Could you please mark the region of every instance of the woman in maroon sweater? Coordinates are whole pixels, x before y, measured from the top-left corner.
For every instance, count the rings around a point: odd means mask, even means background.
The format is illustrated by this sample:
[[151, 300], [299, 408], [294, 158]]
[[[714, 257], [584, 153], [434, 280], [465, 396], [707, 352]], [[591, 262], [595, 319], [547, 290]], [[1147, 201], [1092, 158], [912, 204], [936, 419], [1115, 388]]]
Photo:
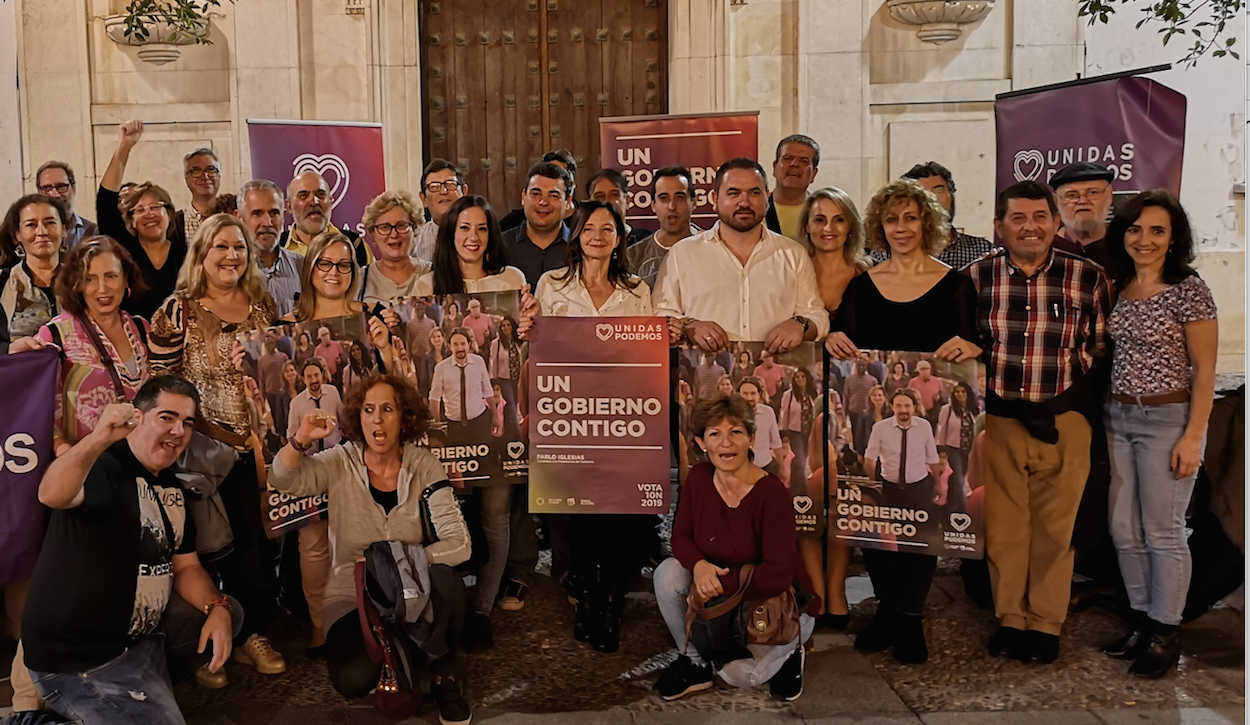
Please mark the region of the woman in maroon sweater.
[[659, 609], [682, 655], [662, 675], [653, 689], [666, 701], [712, 686], [712, 668], [699, 653], [689, 649], [684, 631], [688, 596], [697, 596], [705, 601], [737, 591], [739, 568], [748, 563], [756, 566], [744, 600], [764, 600], [795, 586], [800, 592], [799, 602], [811, 599], [801, 618], [801, 634], [791, 643], [776, 646], [748, 645], [751, 656], [726, 663], [718, 670], [723, 680], [734, 686], [752, 687], [769, 681], [771, 695], [793, 701], [802, 693], [803, 643], [811, 634], [821, 601], [808, 594], [813, 588], [797, 551], [791, 497], [782, 482], [750, 461], [755, 428], [753, 407], [738, 395], [717, 395], [701, 403], [691, 415], [691, 430], [703, 432], [694, 439], [711, 461], [691, 468], [681, 495], [672, 538], [673, 556], [656, 568], [653, 580]]

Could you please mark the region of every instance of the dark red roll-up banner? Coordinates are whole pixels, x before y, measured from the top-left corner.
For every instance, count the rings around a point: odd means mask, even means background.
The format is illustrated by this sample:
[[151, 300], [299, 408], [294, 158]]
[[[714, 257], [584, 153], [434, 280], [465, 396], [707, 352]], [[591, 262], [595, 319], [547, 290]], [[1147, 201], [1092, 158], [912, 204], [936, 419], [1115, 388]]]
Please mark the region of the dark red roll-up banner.
[[758, 112], [735, 112], [720, 114], [636, 116], [600, 118], [601, 163], [604, 168], [612, 167], [621, 170], [629, 181], [629, 203], [627, 218], [629, 225], [654, 230], [658, 225], [651, 210], [653, 177], [655, 170], [672, 165], [680, 164], [690, 168], [695, 191], [691, 222], [708, 229], [716, 218], [708, 197], [717, 167], [726, 160], [741, 156], [755, 158], [758, 150]]
[[1148, 78], [1120, 77], [1101, 81], [1083, 81], [1000, 95], [995, 103], [997, 150], [996, 192], [1020, 181], [1035, 180], [1046, 184], [1054, 173], [1071, 162], [1088, 161], [1103, 165], [1117, 174], [1112, 188], [1120, 194], [1164, 187], [1180, 195], [1186, 113], [1186, 96]]

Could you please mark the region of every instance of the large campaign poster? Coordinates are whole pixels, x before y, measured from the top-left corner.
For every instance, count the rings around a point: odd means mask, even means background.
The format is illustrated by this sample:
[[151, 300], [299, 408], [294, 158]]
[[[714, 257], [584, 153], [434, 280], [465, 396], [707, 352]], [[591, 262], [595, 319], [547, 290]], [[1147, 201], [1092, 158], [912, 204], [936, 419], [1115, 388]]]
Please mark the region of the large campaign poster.
[[5, 415], [0, 416], [0, 553], [0, 586], [29, 579], [34, 569], [43, 537], [46, 511], [38, 499], [38, 488], [43, 474], [53, 457], [53, 424], [59, 372], [58, 352], [47, 350], [0, 356], [0, 388], [6, 391]]
[[530, 334], [530, 361], [527, 379], [527, 424], [531, 449], [530, 474], [530, 511], [536, 513], [666, 513], [669, 508], [670, 459], [668, 358], [669, 342], [667, 323], [664, 318], [550, 318], [542, 318]]
[[[932, 355], [902, 351], [866, 351], [855, 361], [829, 361], [828, 374], [830, 382], [827, 466], [836, 472], [828, 506], [832, 535], [851, 546], [969, 558], [984, 557], [984, 491], [977, 462], [983, 441], [985, 368], [975, 360], [957, 364], [935, 359]], [[908, 451], [907, 461], [925, 461], [907, 474], [908, 485], [896, 486], [900, 466], [902, 427], [922, 429], [906, 433], [909, 445], [922, 447]]]
[[600, 118], [601, 166], [620, 169], [629, 182], [629, 197], [626, 221], [632, 226], [653, 230], [659, 225], [652, 211], [652, 186], [655, 170], [680, 163], [690, 169], [695, 192], [691, 202], [693, 223], [706, 229], [717, 217], [708, 198], [717, 168], [726, 160], [742, 156], [754, 158], [758, 152], [758, 112], [733, 112], [714, 114], [668, 115]]
[[314, 171], [322, 175], [328, 183], [332, 200], [331, 222], [340, 229], [347, 228], [362, 234], [361, 217], [363, 209], [386, 188], [384, 166], [382, 125], [377, 123], [252, 119], [247, 119], [253, 178], [270, 179], [284, 189], [290, 180], [300, 173]]
[[1034, 180], [1046, 184], [1054, 173], [1067, 164], [1082, 161], [1098, 163], [1114, 172], [1113, 189], [1118, 193], [1131, 193], [1164, 187], [1180, 195], [1186, 116], [1186, 96], [1147, 78], [1121, 77], [1098, 81], [1087, 80], [998, 95], [994, 105], [997, 143], [996, 192], [1019, 181]]

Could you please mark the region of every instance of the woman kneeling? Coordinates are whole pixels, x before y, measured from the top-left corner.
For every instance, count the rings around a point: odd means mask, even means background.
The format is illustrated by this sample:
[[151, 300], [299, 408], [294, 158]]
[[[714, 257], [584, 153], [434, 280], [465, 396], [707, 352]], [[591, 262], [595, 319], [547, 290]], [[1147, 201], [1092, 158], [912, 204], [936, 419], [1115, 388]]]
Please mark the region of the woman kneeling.
[[[812, 612], [820, 612], [820, 600], [809, 593], [813, 589], [797, 550], [790, 494], [780, 480], [751, 462], [751, 449], [756, 429], [753, 408], [739, 395], [718, 395], [699, 405], [692, 414], [691, 430], [702, 432], [694, 438], [711, 461], [691, 468], [679, 503], [672, 539], [673, 558], [666, 559], [654, 572], [654, 586], [660, 612], [682, 654], [653, 687], [665, 701], [711, 687], [713, 663], [724, 681], [738, 687], [752, 687], [768, 681], [772, 696], [792, 701], [802, 693], [803, 646], [815, 626]], [[685, 620], [689, 597], [705, 603], [738, 590], [740, 568], [750, 563], [755, 566], [743, 601], [763, 601], [794, 587], [800, 608], [800, 634], [791, 642], [779, 645], [746, 645], [745, 657], [725, 662], [722, 651], [688, 651]]]
[[[343, 444], [305, 458], [303, 452], [333, 431], [337, 422], [324, 410], [309, 411], [297, 431], [275, 459], [270, 484], [279, 491], [296, 496], [328, 495], [333, 556], [331, 577], [324, 596], [324, 621], [330, 623], [326, 645], [326, 658], [333, 687], [347, 698], [364, 697], [378, 682], [381, 666], [369, 659], [358, 614], [354, 580], [355, 562], [373, 542], [388, 541], [424, 546], [428, 562], [435, 631], [443, 631], [441, 643], [436, 635], [422, 643], [422, 650], [446, 652], [430, 662], [441, 723], [467, 723], [472, 718], [460, 684], [461, 636], [467, 600], [462, 580], [452, 568], [470, 558], [470, 536], [451, 487], [438, 487], [447, 480], [441, 462], [428, 450], [416, 445], [428, 429], [428, 409], [410, 383], [391, 375], [371, 375], [350, 390], [343, 408]], [[421, 509], [423, 492], [434, 487], [426, 502], [434, 532], [425, 531]]]

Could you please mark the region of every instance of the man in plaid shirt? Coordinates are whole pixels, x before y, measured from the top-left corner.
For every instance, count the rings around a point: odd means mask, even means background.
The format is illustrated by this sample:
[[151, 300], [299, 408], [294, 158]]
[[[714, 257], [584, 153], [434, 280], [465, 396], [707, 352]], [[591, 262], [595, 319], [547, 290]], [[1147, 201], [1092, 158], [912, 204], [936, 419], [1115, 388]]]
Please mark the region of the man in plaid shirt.
[[983, 455], [986, 496], [986, 545], [996, 610], [1002, 624], [989, 643], [990, 654], [1046, 663], [1058, 658], [1060, 631], [1067, 613], [1073, 567], [1071, 543], [1075, 519], [1090, 466], [1091, 425], [1080, 412], [1087, 396], [1097, 393], [1095, 366], [1105, 363], [1111, 294], [1108, 281], [1098, 265], [1050, 246], [1059, 222], [1056, 201], [1049, 188], [1035, 182], [1021, 182], [1005, 189], [997, 199], [994, 226], [1006, 246], [966, 269], [977, 288], [979, 327], [985, 342], [988, 379], [986, 437]]

